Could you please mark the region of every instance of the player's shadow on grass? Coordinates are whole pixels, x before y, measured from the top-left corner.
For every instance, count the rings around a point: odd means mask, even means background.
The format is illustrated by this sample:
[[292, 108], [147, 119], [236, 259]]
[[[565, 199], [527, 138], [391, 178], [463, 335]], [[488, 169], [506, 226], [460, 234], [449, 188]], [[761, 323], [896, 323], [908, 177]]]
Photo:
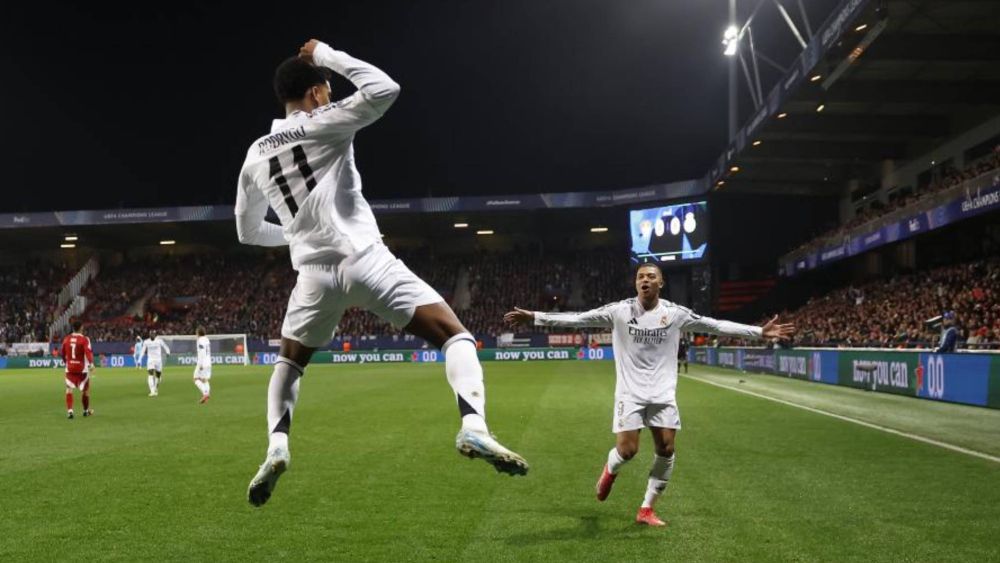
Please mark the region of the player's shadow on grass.
[[647, 535], [648, 528], [637, 526], [628, 519], [613, 519], [607, 515], [587, 514], [578, 516], [577, 525], [560, 528], [540, 530], [535, 532], [511, 535], [506, 541], [511, 545], [525, 545], [540, 544], [563, 541], [595, 540], [599, 541], [616, 540], [624, 540]]

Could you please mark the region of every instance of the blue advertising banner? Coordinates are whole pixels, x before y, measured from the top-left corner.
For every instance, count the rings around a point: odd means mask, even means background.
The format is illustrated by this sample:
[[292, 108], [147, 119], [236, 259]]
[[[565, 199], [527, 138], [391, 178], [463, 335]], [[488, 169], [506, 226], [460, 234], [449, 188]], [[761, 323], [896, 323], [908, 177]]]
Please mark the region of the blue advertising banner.
[[765, 373], [775, 373], [775, 355], [773, 351], [761, 349], [744, 349], [742, 356], [742, 369], [746, 371]]
[[829, 351], [802, 349], [795, 349], [791, 350], [775, 350], [775, 367], [776, 373], [800, 379], [831, 384], [838, 384], [838, 361], [837, 352]]
[[613, 348], [609, 346], [601, 346], [603, 347], [589, 348], [581, 348], [577, 354], [577, 358], [581, 360], [593, 361], [604, 360], [612, 360], [615, 358]]
[[737, 357], [740, 353], [740, 349], [728, 348], [719, 348], [717, 353], [718, 365], [722, 367], [735, 368], [740, 364]]
[[920, 354], [917, 375], [916, 389], [918, 397], [983, 406], [988, 405], [990, 379], [991, 357], [984, 355], [960, 354]]
[[809, 381], [934, 400], [998, 408], [1000, 404], [996, 399], [1000, 396], [1000, 355], [978, 353], [936, 354], [906, 350], [839, 349], [835, 350], [800, 349], [722, 348], [718, 349], [698, 347], [689, 349], [689, 359], [694, 363], [724, 367]]

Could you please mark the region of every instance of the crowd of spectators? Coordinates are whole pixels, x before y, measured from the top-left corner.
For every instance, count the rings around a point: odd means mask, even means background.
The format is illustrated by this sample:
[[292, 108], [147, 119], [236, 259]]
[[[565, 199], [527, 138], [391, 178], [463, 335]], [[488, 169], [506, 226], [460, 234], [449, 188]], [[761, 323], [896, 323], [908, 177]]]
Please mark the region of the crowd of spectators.
[[955, 187], [968, 180], [976, 178], [991, 171], [1000, 169], [1000, 144], [991, 154], [972, 163], [963, 170], [951, 168], [944, 171], [938, 179], [930, 181], [927, 185], [905, 193], [893, 199], [888, 203], [874, 202], [847, 221], [810, 239], [798, 247], [793, 252], [841, 242], [842, 238], [854, 229], [879, 218], [899, 210], [922, 203], [937, 194]]
[[[780, 313], [782, 322], [793, 322], [798, 330], [793, 344], [797, 346], [890, 348], [936, 348], [941, 336], [941, 317], [948, 312], [954, 313], [960, 349], [1000, 349], [1000, 259], [993, 258], [976, 262], [939, 268], [857, 286], [850, 286], [810, 300], [800, 309]], [[738, 342], [722, 341], [727, 344]]]
[[[102, 272], [83, 289], [89, 304], [83, 316], [90, 337], [102, 341], [129, 341], [155, 330], [161, 334], [189, 334], [202, 325], [211, 333], [247, 333], [250, 338], [277, 339], [295, 275], [284, 254], [259, 254], [209, 254], [171, 258], [160, 257], [102, 267]], [[813, 299], [797, 310], [782, 312], [781, 317], [798, 325], [795, 346], [934, 348], [940, 337], [940, 325], [933, 321], [946, 312], [954, 312], [961, 347], [976, 349], [1000, 349], [1000, 258], [992, 258], [843, 288]], [[530, 252], [489, 253], [435, 256], [428, 252], [400, 253], [406, 264], [451, 302], [459, 280], [465, 280], [468, 298], [456, 312], [468, 329], [479, 336], [497, 336], [509, 330], [502, 322], [502, 314], [515, 306], [536, 310], [583, 310], [630, 295], [628, 264], [613, 250], [547, 256], [535, 249]], [[49, 264], [28, 264], [0, 270], [0, 343], [46, 341], [48, 327], [57, 311], [57, 296], [71, 272]], [[402, 332], [371, 313], [355, 308], [346, 311], [337, 333], [360, 339], [391, 335], [406, 339]]]
[[6, 354], [6, 344], [28, 342], [44, 342], [48, 340], [48, 327], [58, 312], [57, 301], [59, 292], [71, 276], [67, 269], [53, 264], [32, 262], [19, 265], [10, 265], [0, 268], [0, 354]]
[[[198, 326], [204, 326], [209, 333], [246, 333], [251, 338], [265, 339], [278, 338], [289, 294], [296, 279], [286, 257], [274, 254], [227, 255], [208, 254], [175, 258], [156, 257], [102, 268], [101, 273], [83, 290], [89, 305], [83, 316], [90, 337], [103, 341], [131, 341], [154, 330], [161, 334], [189, 334]], [[501, 315], [514, 306], [543, 310], [585, 309], [618, 299], [628, 290], [628, 264], [617, 251], [599, 251], [547, 258], [537, 250], [530, 252], [487, 253], [464, 255], [434, 255], [427, 251], [396, 252], [400, 259], [451, 303], [458, 279], [468, 276], [469, 306], [456, 311], [463, 323], [474, 334], [495, 336], [507, 331]], [[391, 335], [403, 338], [402, 332], [373, 314], [358, 308], [347, 309], [338, 327], [338, 335], [362, 338]]]
[[[628, 288], [628, 264], [616, 250], [577, 254], [567, 257], [545, 257], [537, 250], [430, 258], [428, 255], [419, 259], [407, 258], [406, 263], [448, 300], [462, 274], [467, 274], [470, 299], [468, 308], [456, 308], [458, 317], [469, 331], [477, 335], [495, 337], [511, 329], [503, 324], [502, 316], [514, 306], [545, 311], [588, 308], [619, 299]], [[354, 308], [346, 312], [338, 330], [341, 335], [364, 337], [387, 335], [403, 337], [403, 333], [369, 312]], [[578, 283], [580, 288], [578, 299], [574, 300], [572, 293]]]
[[209, 254], [172, 258], [154, 257], [115, 266], [105, 266], [99, 276], [86, 286], [83, 293], [88, 299], [88, 306], [83, 316], [90, 338], [105, 341], [132, 341], [137, 335], [145, 337], [154, 329], [160, 334], [190, 334], [198, 325], [213, 333], [247, 333], [253, 336], [266, 338], [275, 324], [280, 325], [289, 291], [294, 284], [294, 274], [285, 257], [265, 253], [261, 254]]

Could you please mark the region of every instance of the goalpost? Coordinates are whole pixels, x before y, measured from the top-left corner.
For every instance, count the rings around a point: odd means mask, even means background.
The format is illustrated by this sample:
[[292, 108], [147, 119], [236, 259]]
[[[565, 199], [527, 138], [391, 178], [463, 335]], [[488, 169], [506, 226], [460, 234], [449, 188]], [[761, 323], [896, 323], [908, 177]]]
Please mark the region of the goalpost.
[[[250, 365], [250, 359], [247, 344], [247, 334], [206, 334], [210, 342], [212, 361], [213, 365]], [[167, 359], [168, 363], [178, 365], [189, 365], [193, 366], [197, 363], [196, 335], [190, 334], [188, 335], [160, 335], [169, 348], [170, 353]]]

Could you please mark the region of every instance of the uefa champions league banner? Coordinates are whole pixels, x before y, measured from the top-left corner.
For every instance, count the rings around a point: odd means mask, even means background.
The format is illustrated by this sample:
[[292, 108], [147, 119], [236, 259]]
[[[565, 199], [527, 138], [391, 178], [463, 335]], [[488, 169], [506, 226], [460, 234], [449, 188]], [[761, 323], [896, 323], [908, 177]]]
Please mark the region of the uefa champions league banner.
[[934, 400], [996, 408], [1000, 408], [1000, 354], [937, 354], [913, 351], [841, 350], [817, 350], [811, 349], [769, 350], [758, 348], [718, 348], [718, 362], [709, 363], [712, 348], [693, 348], [688, 352], [691, 362], [787, 377], [801, 380]]
[[233, 220], [233, 210], [231, 206], [188, 206], [186, 207], [67, 211], [32, 213], [0, 213], [0, 228], [15, 228], [128, 224], [168, 222], [209, 221]]
[[[708, 192], [705, 178], [612, 191], [527, 194], [500, 196], [482, 196], [373, 200], [368, 203], [377, 215], [392, 213], [437, 213], [441, 212], [554, 209], [606, 207], [697, 196]], [[234, 221], [233, 207], [226, 205], [162, 208], [146, 208], [25, 213], [0, 213], [0, 228], [17, 228], [128, 224], [203, 221]]]

